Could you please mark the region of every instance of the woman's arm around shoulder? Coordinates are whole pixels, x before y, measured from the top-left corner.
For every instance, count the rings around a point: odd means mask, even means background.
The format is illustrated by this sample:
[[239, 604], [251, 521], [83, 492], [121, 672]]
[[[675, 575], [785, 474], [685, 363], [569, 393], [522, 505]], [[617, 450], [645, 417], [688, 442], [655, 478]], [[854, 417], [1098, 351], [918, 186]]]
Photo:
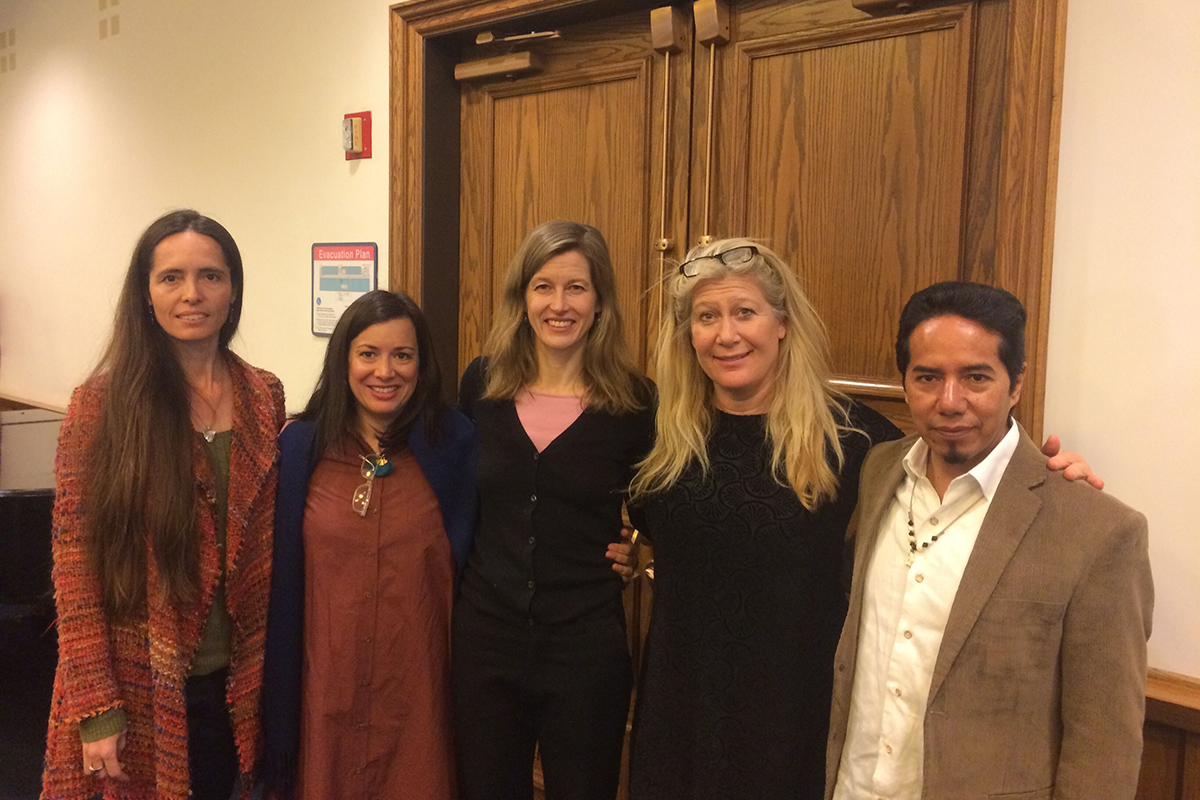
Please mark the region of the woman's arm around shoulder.
[[441, 425], [442, 429], [456, 447], [469, 445], [477, 436], [475, 424], [464, 412], [454, 407], [444, 407], [441, 418]]
[[447, 534], [459, 572], [463, 568], [473, 540], [478, 513], [477, 467], [479, 455], [479, 440], [474, 423], [463, 413], [453, 408], [445, 408], [442, 413], [439, 438], [433, 442], [426, 441], [423, 426], [415, 425], [409, 435], [409, 446], [424, 476], [438, 500]]
[[464, 371], [459, 384], [458, 401], [457, 407], [469, 419], [474, 420], [476, 406], [486, 390], [487, 382], [487, 359], [481, 356], [474, 359]]
[[847, 407], [851, 426], [863, 432], [869, 441], [868, 448], [884, 442], [891, 441], [903, 438], [904, 434], [889, 418], [864, 403], [857, 401], [851, 401]]
[[652, 417], [656, 414], [657, 408], [658, 396], [657, 387], [654, 381], [648, 377], [639, 374], [635, 378], [635, 396], [638, 402], [643, 408]]
[[640, 407], [636, 415], [640, 441], [638, 461], [645, 457], [653, 446], [656, 433], [656, 421], [658, 397], [656, 384], [648, 377], [638, 375], [635, 380], [635, 396]]

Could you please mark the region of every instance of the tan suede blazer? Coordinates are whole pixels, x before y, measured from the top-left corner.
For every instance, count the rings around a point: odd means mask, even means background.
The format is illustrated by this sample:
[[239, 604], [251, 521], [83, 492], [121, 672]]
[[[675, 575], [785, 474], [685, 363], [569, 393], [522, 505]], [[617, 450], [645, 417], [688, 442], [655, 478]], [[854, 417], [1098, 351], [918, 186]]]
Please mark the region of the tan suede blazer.
[[[1048, 470], [1037, 447], [1022, 430], [1021, 440], [998, 488], [967, 565], [948, 620], [933, 674], [924, 726], [924, 799], [929, 800], [980, 800], [984, 798], [1132, 800], [1136, 792], [1142, 745], [1147, 640], [1151, 629], [1153, 597], [1145, 518], [1110, 496]], [[915, 436], [873, 448], [864, 465], [857, 514], [854, 573], [848, 614], [837, 653], [827, 764], [826, 798], [832, 798], [847, 727], [867, 569], [885, 511], [903, 476], [902, 460]]]

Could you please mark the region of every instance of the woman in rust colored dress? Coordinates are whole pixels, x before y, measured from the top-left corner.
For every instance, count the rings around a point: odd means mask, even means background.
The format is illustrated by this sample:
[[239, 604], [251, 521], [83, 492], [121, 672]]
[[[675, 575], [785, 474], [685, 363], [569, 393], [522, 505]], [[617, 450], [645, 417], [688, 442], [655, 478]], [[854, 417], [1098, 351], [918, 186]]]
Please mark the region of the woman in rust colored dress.
[[476, 514], [474, 478], [477, 444], [473, 424], [440, 401], [440, 377], [424, 316], [408, 296], [375, 290], [349, 306], [330, 339], [319, 383], [303, 414], [281, 434], [280, 482], [264, 685], [267, 787], [281, 794], [309, 798], [400, 798], [446, 800], [456, 794], [449, 703], [449, 641], [455, 577], [470, 547]]

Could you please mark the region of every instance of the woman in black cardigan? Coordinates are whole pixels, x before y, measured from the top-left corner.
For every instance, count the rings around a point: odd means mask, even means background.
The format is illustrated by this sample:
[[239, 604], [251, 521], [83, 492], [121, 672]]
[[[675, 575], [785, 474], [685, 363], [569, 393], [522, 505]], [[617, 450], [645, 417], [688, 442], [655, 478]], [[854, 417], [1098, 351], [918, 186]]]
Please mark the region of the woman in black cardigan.
[[467, 563], [453, 625], [453, 687], [460, 796], [465, 800], [500, 800], [530, 797], [535, 744], [540, 752], [547, 797], [610, 800], [616, 793], [631, 681], [619, 572], [629, 563], [617, 541], [624, 498], [635, 465], [648, 451], [653, 439], [654, 390], [629, 357], [615, 295], [615, 280], [606, 244], [596, 228], [556, 220], [533, 229], [512, 260], [484, 355], [468, 366], [460, 385], [460, 406], [479, 426], [481, 515], [474, 546]]

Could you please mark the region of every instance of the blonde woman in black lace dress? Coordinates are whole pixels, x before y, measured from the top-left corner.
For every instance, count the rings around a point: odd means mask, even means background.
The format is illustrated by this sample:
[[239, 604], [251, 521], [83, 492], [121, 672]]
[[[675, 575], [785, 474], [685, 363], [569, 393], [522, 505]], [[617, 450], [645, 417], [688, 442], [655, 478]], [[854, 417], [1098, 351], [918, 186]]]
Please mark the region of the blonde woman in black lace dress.
[[668, 285], [670, 307], [659, 339], [656, 378], [660, 388], [656, 443], [633, 484], [640, 507], [635, 520], [654, 548], [656, 569], [654, 607], [634, 720], [630, 798], [818, 798], [823, 797], [825, 745], [831, 694], [833, 658], [847, 606], [842, 577], [845, 530], [855, 504], [860, 466], [871, 444], [898, 437], [901, 432], [873, 410], [853, 403], [830, 388], [826, 336], [793, 271], [766, 247], [744, 240], [723, 240], [695, 249]]

